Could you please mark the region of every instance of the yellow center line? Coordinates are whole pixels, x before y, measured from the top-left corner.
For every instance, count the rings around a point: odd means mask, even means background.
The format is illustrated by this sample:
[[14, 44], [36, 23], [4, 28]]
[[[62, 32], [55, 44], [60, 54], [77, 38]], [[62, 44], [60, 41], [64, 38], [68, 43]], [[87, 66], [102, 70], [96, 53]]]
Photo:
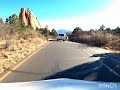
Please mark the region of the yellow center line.
[[[48, 44], [48, 42], [44, 44], [45, 45], [40, 46], [40, 48], [31, 54], [24, 60], [19, 63], [18, 61], [19, 64], [18, 64], [10, 70], [15, 70], [21, 65], [28, 60], [34, 55], [41, 49], [45, 47], [42, 47]], [[0, 77], [0, 81], [4, 80], [6, 77], [12, 73], [12, 71], [8, 71], [8, 72], [4, 74], [4, 75]]]

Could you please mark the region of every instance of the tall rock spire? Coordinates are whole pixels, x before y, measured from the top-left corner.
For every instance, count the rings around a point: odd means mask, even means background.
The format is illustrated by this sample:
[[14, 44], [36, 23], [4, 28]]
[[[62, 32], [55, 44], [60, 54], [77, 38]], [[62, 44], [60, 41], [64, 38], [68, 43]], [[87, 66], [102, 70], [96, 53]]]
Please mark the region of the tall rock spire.
[[20, 15], [19, 15], [21, 20], [25, 23], [25, 26], [29, 25], [35, 30], [37, 28], [39, 28], [40, 30], [41, 26], [38, 20], [37, 21], [37, 17], [35, 17], [35, 16], [31, 10], [29, 9], [27, 9], [27, 11], [23, 8], [21, 8], [21, 10]]
[[21, 8], [19, 17], [24, 23], [26, 27], [28, 25], [27, 14], [25, 8]]

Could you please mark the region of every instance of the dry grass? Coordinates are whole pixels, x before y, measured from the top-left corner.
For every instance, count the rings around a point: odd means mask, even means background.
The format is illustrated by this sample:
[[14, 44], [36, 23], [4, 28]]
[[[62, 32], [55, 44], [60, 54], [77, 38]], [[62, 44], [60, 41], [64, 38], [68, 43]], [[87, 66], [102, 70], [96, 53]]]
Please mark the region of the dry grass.
[[0, 39], [3, 40], [8, 40], [12, 38], [18, 39], [16, 38], [21, 39], [19, 38], [27, 39], [29, 37], [34, 37], [32, 38], [37, 37], [44, 37], [38, 32], [40, 31], [36, 31], [29, 28], [25, 28], [27, 29], [25, 31], [21, 31], [15, 30], [17, 29], [13, 26], [12, 25], [0, 24]]
[[120, 36], [117, 36], [103, 32], [99, 32], [98, 31], [94, 32], [88, 32], [80, 33], [79, 35], [75, 35], [73, 34], [69, 36], [71, 37], [69, 37], [71, 41], [80, 42], [81, 43], [85, 43], [93, 46], [102, 47], [107, 47], [114, 50], [120, 50]]
[[11, 25], [1, 24], [0, 25], [0, 73], [4, 72], [7, 68], [11, 68], [10, 67], [15, 64], [21, 60], [22, 60], [28, 55], [34, 51], [42, 45], [47, 42], [44, 36], [41, 35], [39, 31], [31, 30], [33, 29], [28, 28], [24, 31], [19, 31], [14, 29], [17, 29]]

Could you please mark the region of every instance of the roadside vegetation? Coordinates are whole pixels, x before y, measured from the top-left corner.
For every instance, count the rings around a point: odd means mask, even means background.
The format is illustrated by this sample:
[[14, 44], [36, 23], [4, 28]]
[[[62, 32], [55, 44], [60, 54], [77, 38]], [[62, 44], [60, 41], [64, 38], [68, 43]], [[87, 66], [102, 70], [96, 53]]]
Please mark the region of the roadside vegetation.
[[47, 40], [50, 39], [55, 39], [56, 38], [58, 34], [56, 30], [54, 29], [53, 28], [50, 33], [50, 30], [48, 28], [47, 24], [45, 28], [37, 29], [39, 30], [41, 34], [45, 36]]
[[105, 28], [105, 26], [104, 25], [100, 26], [100, 29], [96, 30], [90, 29], [92, 30], [87, 31], [83, 31], [80, 27], [76, 27], [73, 31], [72, 34], [69, 35], [69, 40], [72, 41], [76, 42], [83, 43], [98, 47], [103, 47], [103, 48], [115, 50], [120, 51], [120, 28], [118, 27], [115, 29]]
[[28, 55], [39, 48], [41, 46], [46, 43], [48, 38], [51, 37], [56, 37], [57, 35], [57, 33], [55, 29], [54, 29], [50, 32], [47, 25], [45, 28], [44, 28], [33, 30], [34, 29], [30, 26], [25, 26], [25, 25], [19, 18], [16, 14], [14, 14], [12, 15], [7, 18], [6, 17], [5, 23], [1, 17], [0, 20], [0, 73], [4, 72], [5, 70], [9, 68], [13, 65], [22, 60]]

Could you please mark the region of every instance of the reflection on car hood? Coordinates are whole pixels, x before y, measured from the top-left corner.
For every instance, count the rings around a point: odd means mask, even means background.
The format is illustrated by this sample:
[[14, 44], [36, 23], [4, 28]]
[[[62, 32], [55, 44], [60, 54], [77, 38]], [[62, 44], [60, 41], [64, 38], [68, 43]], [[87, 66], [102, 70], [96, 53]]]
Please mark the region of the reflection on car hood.
[[64, 79], [53, 79], [55, 80], [50, 80], [36, 81], [28, 82], [12, 83], [1, 83], [0, 86], [0, 90], [120, 90], [120, 83], [114, 83], [110, 82], [112, 83], [104, 82], [96, 82], [86, 81], [80, 80]]

